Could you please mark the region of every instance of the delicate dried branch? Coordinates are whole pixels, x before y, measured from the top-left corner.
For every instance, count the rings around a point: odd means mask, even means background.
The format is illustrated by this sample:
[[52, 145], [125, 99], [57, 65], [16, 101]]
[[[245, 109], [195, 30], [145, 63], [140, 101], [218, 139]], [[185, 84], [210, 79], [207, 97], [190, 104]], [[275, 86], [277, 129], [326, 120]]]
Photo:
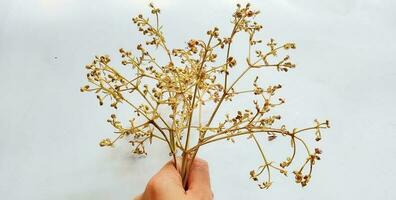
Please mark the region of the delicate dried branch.
[[[287, 175], [287, 169], [296, 158], [298, 142], [304, 147], [307, 157], [300, 167], [293, 171], [296, 182], [304, 186], [308, 183], [311, 177], [313, 167], [320, 158], [321, 150], [316, 148], [312, 151], [302, 137], [300, 133], [308, 131], [315, 131], [315, 141], [322, 139], [321, 129], [329, 128], [329, 121], [322, 122], [315, 120], [314, 126], [306, 128], [288, 130], [285, 125], [278, 127], [274, 125], [280, 120], [282, 116], [269, 114], [272, 110], [286, 102], [283, 98], [276, 98], [277, 91], [282, 88], [281, 84], [264, 87], [259, 84], [259, 77], [255, 78], [251, 88], [239, 90], [235, 87], [249, 71], [267, 68], [273, 68], [281, 72], [287, 72], [295, 67], [288, 56], [279, 59], [277, 54], [281, 51], [288, 51], [296, 48], [295, 43], [287, 43], [279, 45], [271, 38], [264, 48], [258, 46], [264, 42], [255, 38], [256, 34], [261, 31], [262, 26], [253, 20], [260, 12], [252, 10], [249, 4], [245, 6], [238, 5], [232, 16], [232, 29], [230, 35], [222, 38], [217, 27], [207, 31], [208, 38], [206, 42], [199, 39], [190, 39], [185, 48], [170, 49], [166, 43], [159, 20], [160, 10], [150, 3], [151, 12], [155, 18], [155, 24], [151, 23], [149, 18], [139, 15], [132, 20], [137, 26], [139, 31], [149, 39], [136, 47], [136, 54], [121, 48], [119, 51], [123, 59], [121, 64], [135, 71], [135, 75], [122, 74], [110, 65], [110, 56], [96, 56], [91, 64], [86, 65], [88, 84], [79, 89], [83, 92], [94, 92], [101, 106], [108, 102], [112, 108], [117, 109], [121, 103], [133, 109], [134, 117], [124, 126], [113, 113], [107, 121], [116, 131], [117, 137], [113, 140], [108, 138], [101, 141], [99, 146], [113, 146], [116, 141], [122, 138], [129, 138], [133, 148], [132, 153], [139, 155], [147, 155], [145, 144], [152, 143], [153, 139], [164, 142], [168, 145], [170, 154], [176, 163], [176, 156], [182, 155], [181, 172], [184, 183], [188, 178], [191, 162], [201, 147], [218, 141], [225, 140], [235, 142], [236, 138], [244, 136], [253, 141], [262, 157], [262, 161], [257, 170], [250, 171], [250, 178], [258, 182], [260, 176], [266, 176], [265, 181], [258, 184], [260, 188], [269, 188], [272, 184], [271, 179], [272, 171], [279, 171], [282, 175]], [[282, 138], [289, 140], [292, 148], [291, 155], [277, 165], [265, 152], [263, 144], [259, 141], [258, 136], [266, 135], [269, 142]], [[227, 114], [223, 120], [218, 116], [218, 112], [225, 103], [231, 103], [233, 99], [242, 95], [250, 95], [255, 99], [252, 103], [253, 109], [242, 109], [232, 114]], [[249, 38], [248, 44], [249, 48], [245, 62], [238, 62], [232, 54], [231, 49], [233, 42], [239, 34], [248, 34]], [[161, 49], [169, 59], [166, 63], [159, 63], [153, 54], [148, 50], [150, 46]], [[229, 75], [234, 68], [241, 68], [241, 72], [234, 80], [230, 80]], [[203, 110], [207, 107], [213, 109], [206, 121], [203, 115]], [[218, 57], [218, 51], [226, 50], [226, 56], [222, 59]], [[198, 138], [197, 142], [191, 143], [194, 136]], [[215, 120], [219, 121], [217, 125], [212, 125]], [[198, 124], [193, 123], [197, 117]], [[254, 50], [255, 56], [251, 55]]]

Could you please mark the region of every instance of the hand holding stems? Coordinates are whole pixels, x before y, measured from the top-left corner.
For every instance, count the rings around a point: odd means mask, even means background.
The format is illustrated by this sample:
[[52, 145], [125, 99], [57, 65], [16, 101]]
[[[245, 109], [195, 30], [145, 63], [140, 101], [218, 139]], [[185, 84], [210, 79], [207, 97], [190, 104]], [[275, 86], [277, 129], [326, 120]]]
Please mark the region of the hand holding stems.
[[210, 186], [210, 182], [209, 171], [207, 162], [199, 158], [195, 158], [192, 162], [191, 168], [191, 172], [189, 176], [187, 182], [187, 186], [185, 190], [183, 186], [182, 178], [178, 170], [182, 166], [178, 165], [178, 169], [175, 168], [173, 161], [170, 161], [166, 164], [163, 167], [158, 173], [151, 178], [146, 187], [144, 193], [136, 197], [135, 200], [194, 200], [198, 199], [203, 200], [209, 200], [213, 199], [213, 194]]

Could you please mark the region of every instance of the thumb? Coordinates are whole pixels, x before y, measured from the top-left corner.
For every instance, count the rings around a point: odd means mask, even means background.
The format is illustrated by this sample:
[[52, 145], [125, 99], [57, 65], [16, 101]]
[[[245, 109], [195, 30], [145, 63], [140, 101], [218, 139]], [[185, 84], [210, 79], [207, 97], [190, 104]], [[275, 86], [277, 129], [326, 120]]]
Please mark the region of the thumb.
[[198, 195], [204, 197], [201, 199], [212, 199], [212, 193], [210, 183], [209, 170], [208, 163], [204, 160], [197, 158], [195, 158], [192, 163], [191, 165], [190, 174], [187, 183], [188, 184], [187, 195], [191, 194], [192, 195], [196, 197]]
[[185, 195], [185, 191], [182, 184], [182, 180], [180, 175], [176, 168], [175, 169], [174, 162], [170, 161], [156, 174], [150, 179], [143, 194], [135, 198], [135, 200], [139, 200], [162, 199], [183, 199]]

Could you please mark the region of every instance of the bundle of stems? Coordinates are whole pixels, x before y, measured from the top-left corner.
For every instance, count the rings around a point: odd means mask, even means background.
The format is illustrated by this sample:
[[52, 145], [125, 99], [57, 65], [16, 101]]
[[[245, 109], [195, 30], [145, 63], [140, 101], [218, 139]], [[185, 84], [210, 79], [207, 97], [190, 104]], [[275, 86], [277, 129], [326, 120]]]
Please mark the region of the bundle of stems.
[[[329, 128], [329, 122], [315, 120], [313, 126], [305, 128], [288, 130], [285, 125], [274, 127], [282, 116], [269, 114], [271, 110], [285, 103], [284, 98], [275, 98], [276, 92], [280, 89], [281, 85], [260, 86], [257, 76], [252, 82], [252, 88], [240, 90], [236, 87], [249, 71], [271, 68], [280, 72], [286, 72], [296, 67], [287, 55], [279, 58], [278, 52], [296, 49], [295, 43], [285, 43], [279, 46], [273, 38], [265, 45], [255, 37], [258, 32], [262, 30], [262, 26], [253, 20], [260, 12], [251, 9], [249, 4], [242, 6], [238, 4], [231, 20], [232, 27], [230, 35], [221, 36], [217, 27], [207, 31], [207, 40], [193, 39], [189, 40], [185, 48], [170, 49], [167, 44], [159, 20], [160, 9], [150, 4], [151, 12], [154, 19], [154, 23], [140, 14], [132, 19], [141, 33], [149, 39], [138, 45], [135, 52], [119, 49], [122, 59], [122, 65], [136, 73], [122, 73], [110, 64], [109, 56], [96, 56], [92, 63], [86, 65], [88, 85], [82, 87], [81, 92], [94, 92], [101, 106], [107, 100], [112, 108], [117, 109], [122, 104], [130, 108], [134, 117], [127, 123], [121, 123], [114, 113], [107, 121], [115, 128], [117, 136], [114, 140], [108, 138], [101, 141], [100, 146], [112, 147], [116, 141], [122, 138], [129, 138], [134, 154], [141, 155], [147, 155], [145, 145], [155, 140], [166, 142], [176, 167], [178, 155], [182, 157], [181, 162], [180, 174], [185, 185], [190, 171], [190, 167], [200, 148], [211, 143], [226, 140], [233, 142], [235, 138], [246, 136], [256, 146], [262, 158], [262, 162], [256, 170], [250, 171], [250, 178], [255, 181], [259, 181], [259, 176], [267, 176], [264, 181], [258, 182], [258, 187], [268, 189], [271, 185], [271, 171], [277, 171], [287, 176], [288, 168], [295, 159], [297, 150], [297, 143], [301, 143], [305, 150], [307, 157], [297, 169], [293, 171], [296, 182], [304, 186], [310, 181], [313, 166], [320, 158], [321, 150], [317, 148], [311, 150], [301, 136], [302, 132], [313, 131], [316, 142], [321, 139], [321, 129]], [[292, 148], [291, 154], [285, 160], [278, 163], [269, 160], [263, 149], [263, 145], [258, 141], [258, 135], [264, 135], [270, 142], [280, 137], [289, 140]], [[239, 34], [248, 34], [248, 52], [245, 60], [237, 63], [236, 58], [231, 55], [231, 49], [235, 39]], [[232, 104], [235, 113], [227, 114], [219, 119], [219, 109], [226, 109], [225, 103], [232, 103], [234, 97], [245, 95], [252, 99], [251, 109], [247, 108], [236, 109]], [[167, 60], [161, 64], [148, 49], [162, 49]], [[239, 69], [240, 73], [231, 80], [230, 74], [235, 69]], [[221, 51], [225, 52], [223, 57], [218, 56]], [[206, 106], [210, 109], [204, 113]], [[203, 116], [209, 113], [208, 117]]]

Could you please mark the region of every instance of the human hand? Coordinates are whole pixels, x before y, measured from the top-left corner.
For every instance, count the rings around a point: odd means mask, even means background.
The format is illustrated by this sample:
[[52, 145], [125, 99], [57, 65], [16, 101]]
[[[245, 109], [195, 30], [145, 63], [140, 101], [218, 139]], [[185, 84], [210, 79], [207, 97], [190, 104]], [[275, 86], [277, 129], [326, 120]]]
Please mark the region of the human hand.
[[175, 167], [172, 161], [168, 162], [158, 173], [151, 178], [146, 187], [145, 192], [134, 199], [137, 200], [213, 200], [213, 194], [211, 190], [210, 183], [209, 171], [207, 162], [199, 158], [195, 158], [191, 166], [191, 171], [189, 177], [187, 181], [187, 190], [184, 189], [181, 176]]

